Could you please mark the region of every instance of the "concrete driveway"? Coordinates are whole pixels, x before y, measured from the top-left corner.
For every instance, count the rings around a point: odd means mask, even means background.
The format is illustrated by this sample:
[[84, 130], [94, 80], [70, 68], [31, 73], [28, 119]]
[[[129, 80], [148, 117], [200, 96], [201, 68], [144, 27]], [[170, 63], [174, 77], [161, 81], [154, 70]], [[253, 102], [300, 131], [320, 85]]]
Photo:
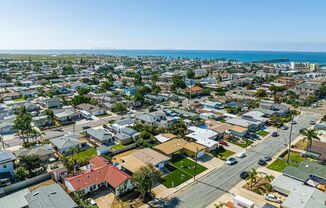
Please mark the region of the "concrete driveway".
[[97, 194], [91, 197], [96, 201], [98, 207], [101, 208], [111, 208], [113, 202], [115, 198], [115, 195], [111, 192], [108, 190], [104, 190], [106, 191], [102, 191]]

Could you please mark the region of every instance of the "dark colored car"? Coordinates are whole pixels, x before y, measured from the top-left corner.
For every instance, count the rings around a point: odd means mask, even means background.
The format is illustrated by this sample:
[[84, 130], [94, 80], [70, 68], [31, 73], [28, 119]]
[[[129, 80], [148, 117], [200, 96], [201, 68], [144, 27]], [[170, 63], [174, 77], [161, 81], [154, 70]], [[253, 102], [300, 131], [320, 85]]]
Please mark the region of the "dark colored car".
[[277, 132], [273, 132], [272, 135], [273, 137], [277, 137], [278, 135], [278, 133]]
[[82, 127], [84, 131], [85, 130], [91, 128], [90, 126], [84, 126]]
[[263, 159], [260, 159], [258, 162], [259, 165], [264, 166], [268, 163]]
[[249, 174], [247, 171], [242, 171], [240, 174], [240, 178], [243, 179], [244, 179], [248, 178]]
[[220, 140], [219, 143], [220, 144], [224, 146], [228, 146], [228, 143], [223, 140]]

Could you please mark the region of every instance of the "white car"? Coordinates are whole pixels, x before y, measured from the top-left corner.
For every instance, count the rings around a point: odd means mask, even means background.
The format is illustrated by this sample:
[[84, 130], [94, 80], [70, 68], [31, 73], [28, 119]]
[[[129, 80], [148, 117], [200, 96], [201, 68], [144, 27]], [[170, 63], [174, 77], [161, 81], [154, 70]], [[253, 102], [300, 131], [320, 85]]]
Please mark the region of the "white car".
[[86, 199], [89, 201], [92, 206], [93, 206], [97, 205], [94, 199], [90, 198]]
[[226, 164], [231, 165], [235, 164], [236, 163], [237, 163], [236, 159], [233, 157], [231, 157], [226, 160]]
[[265, 194], [264, 196], [265, 200], [278, 203], [282, 203], [281, 202], [280, 198], [279, 198], [276, 196], [272, 194]]
[[243, 158], [246, 157], [246, 154], [243, 152], [241, 152], [237, 154], [238, 159], [239, 158]]

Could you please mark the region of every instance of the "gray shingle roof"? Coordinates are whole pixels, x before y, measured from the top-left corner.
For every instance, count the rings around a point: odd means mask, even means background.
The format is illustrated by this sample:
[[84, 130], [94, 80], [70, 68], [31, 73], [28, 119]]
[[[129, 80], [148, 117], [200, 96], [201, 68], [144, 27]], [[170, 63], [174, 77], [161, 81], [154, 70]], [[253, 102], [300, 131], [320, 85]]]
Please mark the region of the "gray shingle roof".
[[78, 207], [77, 205], [65, 191], [57, 184], [52, 184], [54, 185], [44, 186], [35, 190], [30, 193], [28, 193], [25, 197], [28, 202], [29, 208], [45, 208], [43, 207], [50, 208], [73, 208]]
[[80, 136], [76, 134], [69, 134], [71, 135], [66, 135], [52, 139], [50, 140], [52, 144], [53, 144], [59, 149], [72, 147], [80, 144], [81, 142], [79, 140]]
[[0, 163], [3, 163], [15, 160], [16, 158], [16, 157], [12, 152], [8, 151], [0, 151]]
[[87, 134], [88, 134], [96, 139], [100, 141], [106, 141], [112, 139], [112, 135], [105, 129], [88, 129], [86, 130]]

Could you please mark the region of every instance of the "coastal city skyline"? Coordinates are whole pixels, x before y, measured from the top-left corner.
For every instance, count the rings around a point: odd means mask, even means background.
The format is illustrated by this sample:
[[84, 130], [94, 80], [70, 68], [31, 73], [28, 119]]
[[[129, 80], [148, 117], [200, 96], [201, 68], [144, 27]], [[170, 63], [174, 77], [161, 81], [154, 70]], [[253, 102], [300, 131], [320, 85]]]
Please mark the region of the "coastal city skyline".
[[323, 26], [326, 18], [323, 14], [326, 5], [325, 1], [317, 0], [312, 2], [300, 0], [262, 2], [257, 0], [241, 1], [228, 1], [224, 0], [200, 2], [192, 1], [150, 1], [146, 0], [136, 1], [83, 1], [74, 2], [58, 1], [40, 1], [36, 0], [28, 1], [19, 0], [9, 1], [5, 0], [0, 2], [0, 26], [2, 32], [0, 36], [0, 49], [163, 49], [210, 50], [247, 50], [270, 51], [326, 51], [326, 40], [324, 35], [326, 30]]

